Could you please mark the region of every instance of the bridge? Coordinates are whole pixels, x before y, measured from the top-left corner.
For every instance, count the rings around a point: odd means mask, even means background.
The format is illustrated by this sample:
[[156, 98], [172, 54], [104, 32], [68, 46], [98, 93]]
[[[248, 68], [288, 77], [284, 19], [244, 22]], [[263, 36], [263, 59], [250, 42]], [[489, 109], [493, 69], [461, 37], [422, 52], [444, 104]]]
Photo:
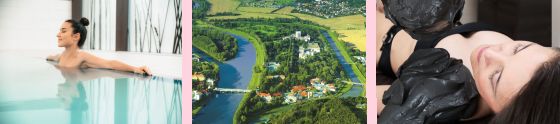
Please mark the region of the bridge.
[[251, 90], [241, 89], [224, 88], [214, 88], [214, 91], [221, 93], [246, 93], [251, 92]]
[[362, 83], [358, 83], [349, 81], [342, 81], [342, 82], [350, 84], [363, 86], [363, 84]]

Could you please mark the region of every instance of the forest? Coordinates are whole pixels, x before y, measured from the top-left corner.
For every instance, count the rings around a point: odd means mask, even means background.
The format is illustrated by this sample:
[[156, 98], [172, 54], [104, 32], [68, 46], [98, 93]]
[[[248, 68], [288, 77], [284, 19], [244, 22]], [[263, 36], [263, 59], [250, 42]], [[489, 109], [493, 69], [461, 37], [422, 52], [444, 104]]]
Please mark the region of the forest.
[[286, 111], [273, 115], [270, 120], [270, 123], [278, 124], [289, 123], [321, 124], [334, 124], [347, 123], [349, 124], [366, 123], [367, 119], [366, 112], [366, 98], [362, 97], [342, 98], [329, 97], [329, 98], [314, 100], [307, 101], [295, 104], [292, 108]]
[[193, 46], [199, 49], [215, 59], [221, 61], [225, 61], [234, 58], [236, 55], [238, 50], [237, 39], [233, 36], [232, 35], [222, 31], [210, 28], [203, 27], [193, 26]]

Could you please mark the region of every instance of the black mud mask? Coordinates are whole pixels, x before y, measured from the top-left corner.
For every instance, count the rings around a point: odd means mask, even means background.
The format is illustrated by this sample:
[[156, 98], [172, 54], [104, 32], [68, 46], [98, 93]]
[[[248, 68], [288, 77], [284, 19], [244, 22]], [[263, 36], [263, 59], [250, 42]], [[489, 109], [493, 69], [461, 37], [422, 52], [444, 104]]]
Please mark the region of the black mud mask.
[[457, 24], [461, 24], [458, 22], [461, 17], [464, 4], [464, 0], [382, 0], [384, 7], [385, 16], [394, 24], [404, 30], [413, 38], [417, 40], [429, 40], [435, 38], [439, 35], [452, 28]]

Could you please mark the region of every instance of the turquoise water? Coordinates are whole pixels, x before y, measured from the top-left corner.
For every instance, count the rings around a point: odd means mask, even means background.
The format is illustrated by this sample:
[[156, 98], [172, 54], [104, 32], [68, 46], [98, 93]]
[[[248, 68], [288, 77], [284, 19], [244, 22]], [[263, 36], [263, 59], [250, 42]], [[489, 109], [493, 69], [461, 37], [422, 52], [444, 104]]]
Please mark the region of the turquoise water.
[[180, 79], [173, 79], [164, 77], [135, 75], [130, 73], [99, 69], [78, 69], [58, 68], [56, 64], [47, 62], [43, 58], [30, 55], [7, 54], [0, 51], [0, 124], [181, 124], [182, 82]]

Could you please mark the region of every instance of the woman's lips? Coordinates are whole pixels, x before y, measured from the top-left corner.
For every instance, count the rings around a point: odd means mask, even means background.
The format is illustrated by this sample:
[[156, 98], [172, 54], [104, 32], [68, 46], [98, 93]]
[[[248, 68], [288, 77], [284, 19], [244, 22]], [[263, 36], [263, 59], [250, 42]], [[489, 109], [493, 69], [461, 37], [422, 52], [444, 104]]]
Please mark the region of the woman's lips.
[[488, 48], [489, 48], [487, 45], [486, 47], [480, 48], [477, 54], [477, 60], [480, 65], [481, 59], [480, 60], [481, 57], [483, 52]]

